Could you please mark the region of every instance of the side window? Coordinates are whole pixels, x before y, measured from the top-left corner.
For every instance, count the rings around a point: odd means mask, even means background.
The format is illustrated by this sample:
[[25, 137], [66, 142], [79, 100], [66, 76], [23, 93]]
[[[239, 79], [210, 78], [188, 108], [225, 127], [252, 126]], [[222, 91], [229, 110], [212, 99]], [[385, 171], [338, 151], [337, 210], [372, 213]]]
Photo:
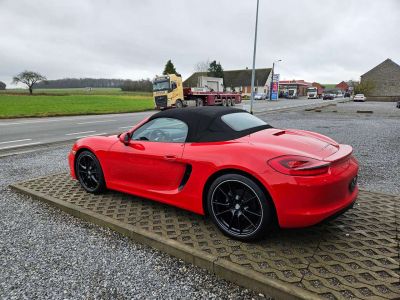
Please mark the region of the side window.
[[187, 124], [177, 119], [169, 118], [156, 118], [146, 123], [139, 128], [133, 132], [131, 139], [134, 140], [138, 140], [156, 142], [161, 142], [180, 143], [185, 142], [187, 136], [188, 130]]

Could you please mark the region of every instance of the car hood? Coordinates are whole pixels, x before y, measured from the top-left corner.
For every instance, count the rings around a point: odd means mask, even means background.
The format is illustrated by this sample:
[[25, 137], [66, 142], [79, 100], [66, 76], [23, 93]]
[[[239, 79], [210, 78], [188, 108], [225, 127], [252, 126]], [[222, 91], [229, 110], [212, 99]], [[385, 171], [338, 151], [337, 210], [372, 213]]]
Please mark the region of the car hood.
[[249, 142], [260, 147], [264, 147], [278, 156], [281, 155], [297, 155], [309, 157], [322, 160], [332, 155], [337, 152], [339, 148], [339, 144], [333, 140], [323, 135], [309, 131], [290, 129], [278, 129], [274, 128], [272, 129], [265, 129], [252, 134], [249, 137]]

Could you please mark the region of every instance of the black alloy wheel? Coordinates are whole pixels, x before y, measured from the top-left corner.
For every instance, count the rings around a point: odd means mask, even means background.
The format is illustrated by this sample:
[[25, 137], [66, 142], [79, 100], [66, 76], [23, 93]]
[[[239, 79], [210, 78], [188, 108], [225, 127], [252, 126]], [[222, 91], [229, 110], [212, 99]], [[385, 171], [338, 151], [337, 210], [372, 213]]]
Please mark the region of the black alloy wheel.
[[210, 188], [208, 195], [208, 211], [214, 222], [224, 234], [239, 240], [246, 241], [254, 240], [262, 237], [267, 232], [267, 228], [271, 223], [272, 216], [271, 211], [271, 204], [260, 187], [252, 180], [244, 176], [237, 174], [226, 174], [216, 179]]
[[99, 161], [93, 153], [89, 151], [82, 151], [78, 156], [75, 161], [75, 167], [76, 175], [79, 181], [82, 186], [87, 192], [94, 193], [100, 193], [104, 191], [106, 187], [104, 177]]

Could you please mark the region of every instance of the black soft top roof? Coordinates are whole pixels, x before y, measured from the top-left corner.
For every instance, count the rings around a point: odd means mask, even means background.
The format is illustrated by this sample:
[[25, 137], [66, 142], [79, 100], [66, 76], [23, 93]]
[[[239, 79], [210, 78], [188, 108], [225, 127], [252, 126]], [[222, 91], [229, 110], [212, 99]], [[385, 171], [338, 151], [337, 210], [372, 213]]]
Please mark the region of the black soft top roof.
[[159, 112], [151, 116], [150, 120], [158, 118], [172, 118], [180, 120], [186, 123], [188, 127], [188, 134], [185, 142], [209, 142], [233, 140], [263, 129], [272, 128], [270, 125], [264, 125], [255, 127], [240, 131], [236, 131], [222, 121], [221, 116], [233, 113], [248, 113], [247, 111], [240, 109], [228, 107], [213, 106], [203, 107], [192, 107], [180, 109], [170, 109]]

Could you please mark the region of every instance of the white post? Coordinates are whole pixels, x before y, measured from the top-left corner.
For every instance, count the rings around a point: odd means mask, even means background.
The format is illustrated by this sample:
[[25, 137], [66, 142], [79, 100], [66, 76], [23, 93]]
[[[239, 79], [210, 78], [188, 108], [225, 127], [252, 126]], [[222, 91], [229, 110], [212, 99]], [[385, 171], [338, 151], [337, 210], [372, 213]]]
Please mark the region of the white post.
[[252, 76], [251, 79], [251, 96], [250, 109], [250, 113], [253, 114], [253, 110], [254, 94], [254, 90], [255, 72], [255, 67], [256, 51], [257, 35], [258, 17], [259, 0], [257, 0], [256, 18], [255, 29], [254, 45], [253, 56]]

